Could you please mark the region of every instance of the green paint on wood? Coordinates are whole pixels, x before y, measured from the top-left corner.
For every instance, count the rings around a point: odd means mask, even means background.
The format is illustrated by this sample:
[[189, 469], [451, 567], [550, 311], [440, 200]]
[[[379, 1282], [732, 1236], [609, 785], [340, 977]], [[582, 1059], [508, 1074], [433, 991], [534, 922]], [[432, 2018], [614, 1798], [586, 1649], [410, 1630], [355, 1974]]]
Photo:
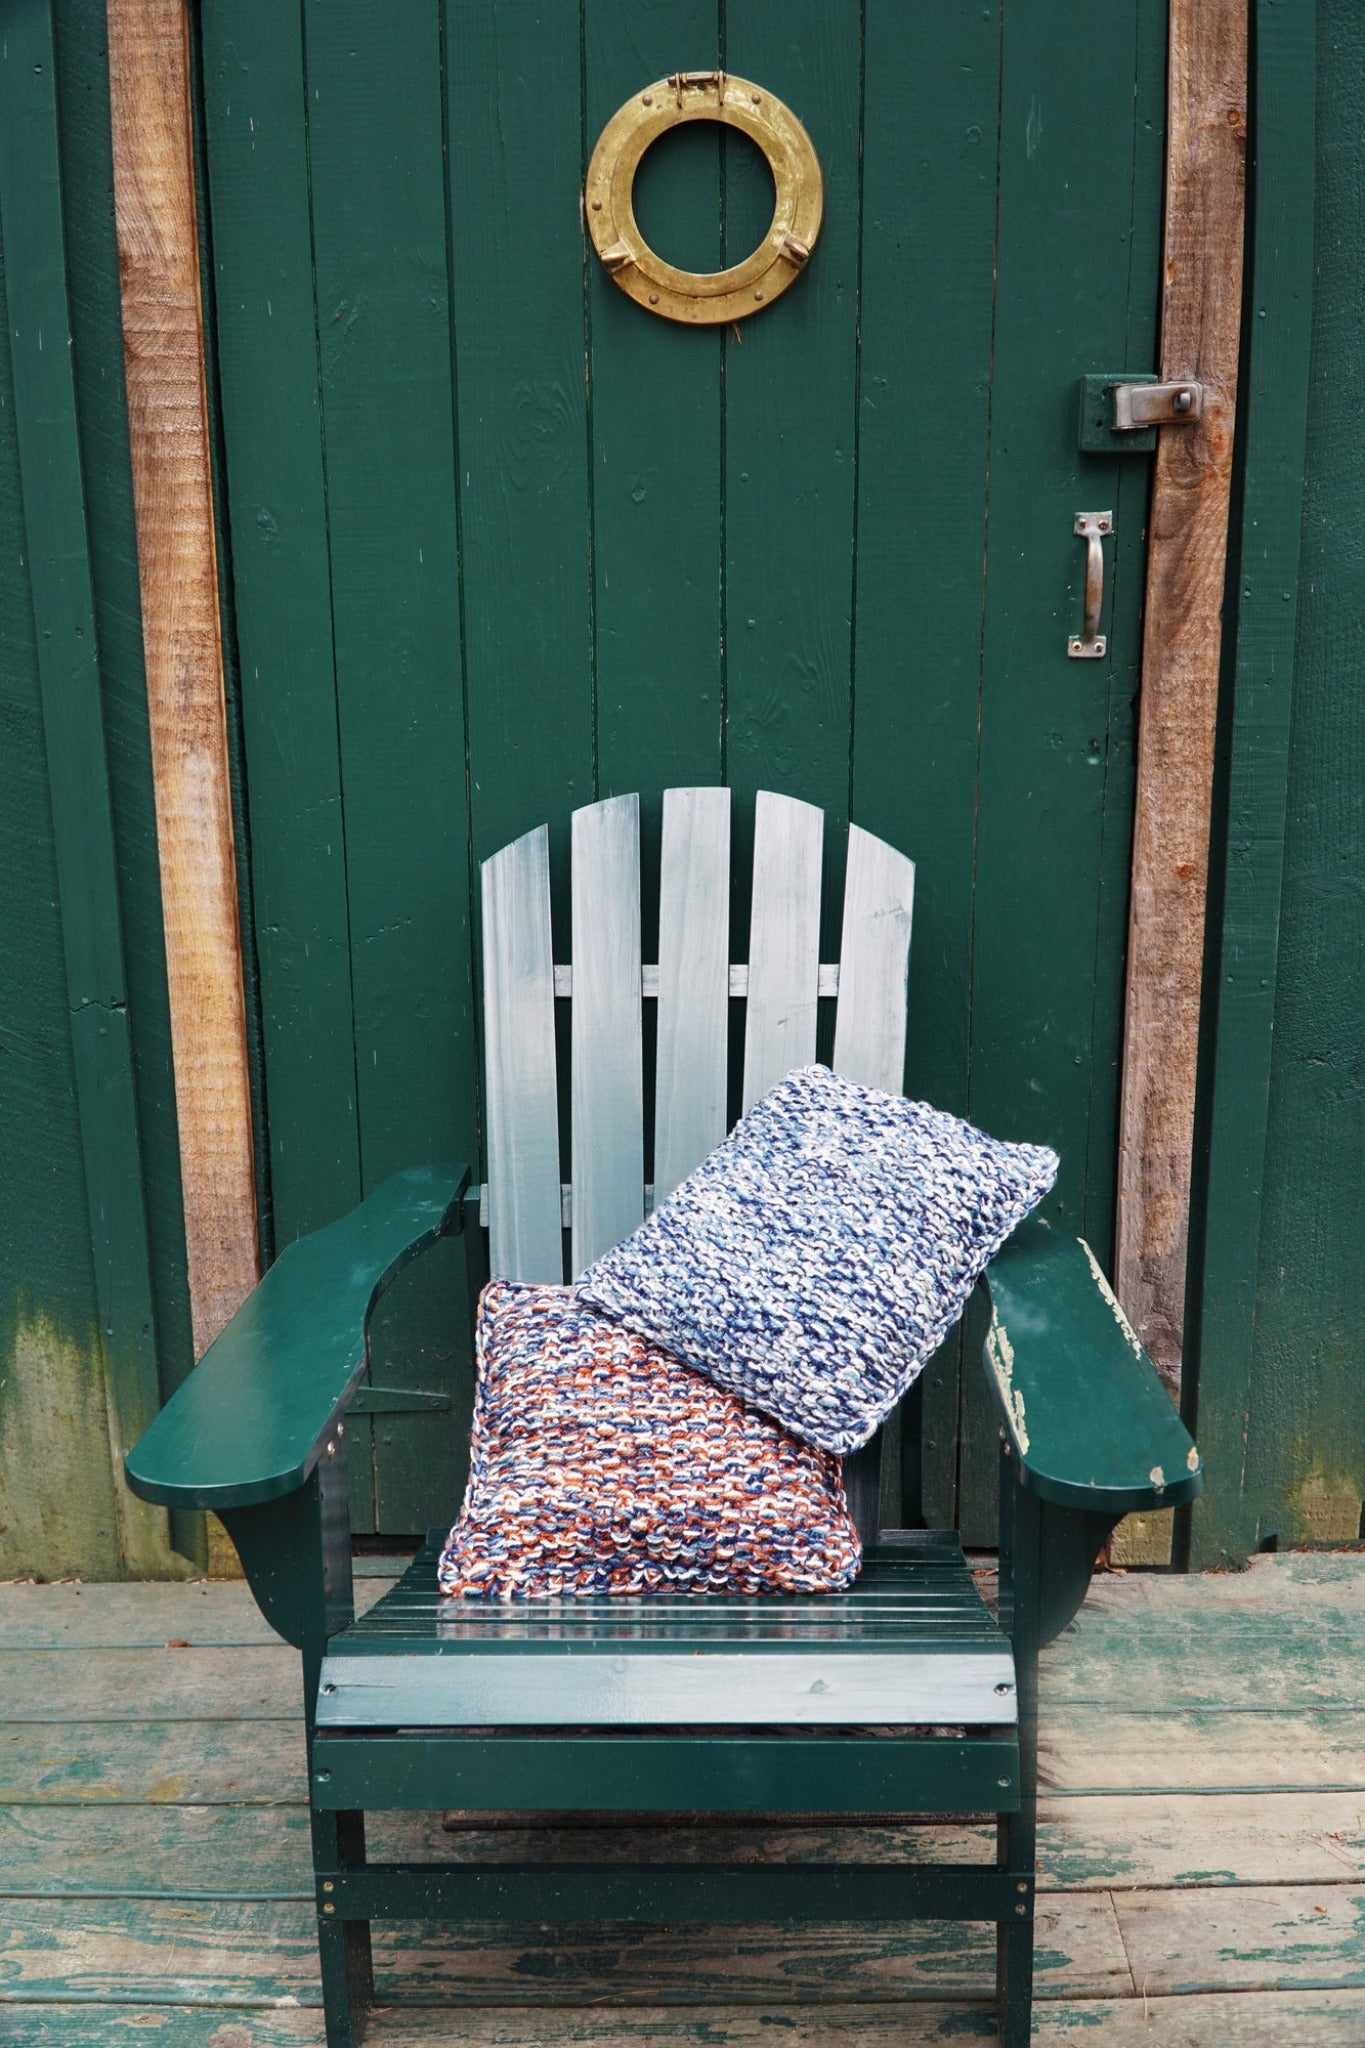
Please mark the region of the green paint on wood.
[[[1304, 1394], [1324, 1381], [1316, 1424], [1355, 1423], [1357, 1475], [1362, 1410], [1358, 1378], [1352, 1403], [1339, 1369], [1333, 1397], [1332, 1346], [1364, 1335], [1357, 1231], [1362, 1209], [1358, 1154], [1330, 1114], [1333, 1081], [1358, 1061], [1358, 1048], [1313, 1065], [1332, 1016], [1358, 1018], [1359, 1004], [1333, 910], [1308, 906], [1360, 840], [1361, 754], [1346, 694], [1326, 717], [1307, 708], [1317, 663], [1341, 660], [1334, 622], [1352, 595], [1328, 582], [1301, 655], [1296, 645], [1297, 598], [1340, 552], [1335, 499], [1329, 540], [1319, 511], [1311, 530], [1318, 556], [1301, 557], [1309, 394], [1316, 400], [1319, 457], [1351, 418], [1333, 392], [1332, 350], [1310, 362], [1314, 288], [1315, 0], [1258, 0], [1253, 41], [1255, 146], [1251, 167], [1248, 320], [1239, 408], [1244, 422], [1237, 542], [1230, 565], [1231, 620], [1218, 818], [1225, 844], [1211, 871], [1206, 1068], [1200, 1108], [1205, 1156], [1192, 1201], [1190, 1325], [1195, 1365], [1186, 1402], [1198, 1415], [1210, 1477], [1209, 1495], [1191, 1517], [1191, 1561], [1200, 1566], [1244, 1558], [1281, 1518], [1315, 1458], [1297, 1435]], [[1327, 944], [1294, 942], [1285, 999], [1295, 1027], [1284, 1055], [1275, 1050], [1288, 820], [1306, 865], [1296, 903]], [[1324, 1330], [1310, 1252], [1316, 1232], [1325, 1229], [1332, 1246], [1318, 1272], [1343, 1275]], [[1298, 700], [1326, 753], [1299, 727], [1296, 794], [1290, 799], [1291, 728]], [[1340, 146], [1359, 150], [1348, 91], [1342, 91]], [[1349, 888], [1343, 900], [1359, 958], [1360, 904]], [[1327, 832], [1311, 816], [1315, 794], [1333, 792]], [[1359, 291], [1354, 274], [1337, 255], [1336, 291]], [[1261, 1288], [1271, 1313], [1271, 1343], [1260, 1340]], [[1329, 252], [1339, 230], [1324, 220], [1320, 245]], [[1323, 75], [1343, 89], [1334, 51]], [[1327, 1455], [1346, 1464], [1348, 1435]], [[1272, 1096], [1276, 1099], [1276, 1153], [1270, 1151]]]
[[[1361, 992], [1365, 982], [1365, 748], [1359, 698], [1365, 592], [1365, 524], [1358, 485], [1365, 461], [1365, 405], [1358, 346], [1365, 296], [1355, 255], [1365, 217], [1365, 143], [1358, 114], [1365, 85], [1365, 20], [1355, 7], [1322, 0], [1318, 10], [1317, 134], [1312, 323], [1292, 711], [1288, 740], [1284, 868], [1271, 1049], [1252, 1370], [1248, 1388], [1241, 1541], [1277, 1535], [1281, 1544], [1356, 1541], [1365, 1489], [1365, 1296], [1360, 1255], [1365, 1232], [1365, 1074], [1362, 1070]], [[1200, 1409], [1221, 1397], [1211, 1376], [1205, 1380]], [[1287, 611], [1281, 589], [1266, 592], [1266, 604]]]
[[[69, 332], [51, 13], [35, 8], [9, 33], [0, 52], [0, 209], [4, 223], [11, 369], [30, 591], [42, 706], [72, 1051], [113, 1465], [156, 1413], [159, 1402], [155, 1327], [111, 797], [71, 350], [59, 343]], [[135, 1574], [169, 1568], [167, 1523], [130, 1499], [115, 1479], [120, 1563]]]

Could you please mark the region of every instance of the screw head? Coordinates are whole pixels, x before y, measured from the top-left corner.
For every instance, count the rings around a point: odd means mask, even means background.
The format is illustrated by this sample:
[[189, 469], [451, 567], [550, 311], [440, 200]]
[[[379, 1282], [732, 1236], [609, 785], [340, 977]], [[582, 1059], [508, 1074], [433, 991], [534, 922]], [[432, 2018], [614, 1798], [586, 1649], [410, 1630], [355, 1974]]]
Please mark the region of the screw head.
[[644, 94], [642, 97], [642, 104], [646, 106], [652, 105], [652, 95], [648, 94]]
[[756, 302], [761, 302], [764, 296], [763, 292], [760, 290], [756, 290], [753, 295]]
[[602, 201], [599, 199], [594, 199], [591, 203], [593, 211], [600, 211], [602, 206]]
[[325, 1914], [335, 1914], [335, 1906], [331, 1903], [325, 1903], [322, 1909]]
[[324, 1694], [331, 1695], [335, 1693], [337, 1688], [334, 1682], [326, 1682], [321, 1689]]
[[1016, 1914], [1022, 1916], [1027, 1914], [1027, 1906], [1024, 1904], [1017, 1904], [1015, 1910]]
[[1009, 1693], [1014, 1689], [1012, 1683], [1003, 1681], [996, 1684], [993, 1691], [999, 1696], [1003, 1696]]
[[332, 1893], [335, 1888], [334, 1881], [328, 1880], [323, 1883], [322, 1889], [326, 1893]]

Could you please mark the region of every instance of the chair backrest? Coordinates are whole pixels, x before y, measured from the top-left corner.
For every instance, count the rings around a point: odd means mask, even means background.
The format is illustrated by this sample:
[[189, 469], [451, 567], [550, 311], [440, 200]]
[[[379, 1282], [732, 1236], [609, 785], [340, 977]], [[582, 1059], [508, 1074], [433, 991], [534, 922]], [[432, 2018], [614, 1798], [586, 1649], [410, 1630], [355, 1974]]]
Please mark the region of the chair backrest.
[[[571, 844], [572, 963], [553, 962], [548, 832], [538, 827], [482, 865], [489, 1266], [501, 1278], [560, 1282], [565, 1276], [562, 1230], [569, 1223], [573, 1274], [630, 1233], [726, 1134], [731, 1005], [745, 1005], [741, 1104], [746, 1109], [791, 1069], [816, 1059], [819, 998], [837, 1000], [832, 1065], [851, 1080], [897, 1092], [902, 1085], [914, 871], [912, 861], [856, 826], [850, 826], [839, 960], [819, 962], [824, 814], [814, 806], [764, 791], [756, 798], [748, 963], [730, 962], [730, 796], [723, 787], [671, 790], [663, 796], [657, 964], [642, 962], [638, 796], [615, 797], [573, 813]], [[569, 1176], [561, 1176], [555, 1001], [570, 1003]], [[657, 1005], [652, 1177], [645, 1156], [643, 1009]]]
[[[481, 1203], [492, 1275], [562, 1283], [567, 1225], [572, 1276], [628, 1234], [726, 1135], [732, 1007], [744, 1004], [741, 1105], [746, 1109], [793, 1068], [815, 1060], [820, 998], [836, 1000], [832, 1066], [849, 1079], [895, 1092], [902, 1088], [914, 866], [904, 855], [854, 825], [849, 828], [839, 961], [819, 961], [824, 813], [803, 801], [760, 791], [755, 807], [748, 959], [730, 961], [731, 818], [728, 789], [669, 790], [663, 797], [657, 964], [642, 961], [639, 799], [631, 794], [574, 811], [571, 838], [572, 963], [553, 961], [548, 830], [540, 826], [482, 864], [487, 1183]], [[569, 1175], [562, 1178], [555, 1001], [570, 1002]], [[644, 1007], [656, 1004], [652, 1177], [645, 1155]]]

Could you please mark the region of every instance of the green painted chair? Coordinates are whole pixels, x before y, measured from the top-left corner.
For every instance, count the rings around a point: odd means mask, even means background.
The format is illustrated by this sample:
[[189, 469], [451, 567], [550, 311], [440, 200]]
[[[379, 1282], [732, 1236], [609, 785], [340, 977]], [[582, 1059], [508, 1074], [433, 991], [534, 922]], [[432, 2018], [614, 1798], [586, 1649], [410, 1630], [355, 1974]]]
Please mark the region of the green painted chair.
[[[368, 1319], [387, 1284], [440, 1235], [465, 1233], [473, 1298], [486, 1273], [558, 1282], [581, 1267], [629, 1232], [725, 1133], [733, 1016], [745, 1004], [741, 1105], [816, 1053], [820, 1001], [836, 1004], [831, 1063], [854, 1080], [901, 1088], [913, 866], [856, 826], [849, 831], [839, 963], [819, 962], [823, 815], [808, 805], [765, 794], [756, 803], [748, 964], [729, 963], [730, 811], [724, 790], [674, 790], [664, 796], [657, 964], [642, 963], [637, 799], [620, 797], [573, 814], [571, 968], [552, 961], [548, 835], [542, 827], [483, 865], [487, 1186], [474, 1190], [465, 1167], [421, 1167], [390, 1177], [351, 1215], [286, 1250], [127, 1459], [129, 1483], [146, 1500], [221, 1514], [264, 1615], [302, 1653], [323, 1991], [330, 2048], [358, 2042], [373, 1989], [369, 1924], [376, 1918], [698, 1922], [954, 1919], [995, 1923], [1000, 2036], [1020, 2048], [1030, 2032], [1034, 1906], [1037, 1652], [1080, 1607], [1099, 1547], [1124, 1512], [1178, 1506], [1200, 1491], [1199, 1458], [1087, 1247], [1034, 1220], [1019, 1230], [987, 1273], [992, 1318], [983, 1362], [1000, 1415], [1001, 1574], [998, 1616], [981, 1599], [954, 1531], [878, 1528], [879, 1446], [848, 1460], [846, 1481], [867, 1549], [861, 1577], [842, 1595], [735, 1601], [656, 1597], [509, 1604], [441, 1599], [436, 1586], [437, 1529], [400, 1582], [357, 1621], [352, 1596], [344, 1418], [366, 1375]], [[993, 1816], [994, 1864], [391, 1865], [366, 1860], [364, 1812], [400, 1808], [490, 1813]], [[572, 1002], [570, 1181], [562, 1186], [555, 1002]], [[642, 1013], [655, 1005], [654, 1184], [645, 1179]], [[903, 1435], [917, 1442], [918, 1400], [903, 1403]]]

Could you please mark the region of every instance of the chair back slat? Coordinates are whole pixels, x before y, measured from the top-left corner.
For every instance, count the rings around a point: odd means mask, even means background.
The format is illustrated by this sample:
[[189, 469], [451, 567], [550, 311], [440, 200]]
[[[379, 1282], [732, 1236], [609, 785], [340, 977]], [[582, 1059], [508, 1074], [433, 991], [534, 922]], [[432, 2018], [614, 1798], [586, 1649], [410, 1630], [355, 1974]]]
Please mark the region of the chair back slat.
[[760, 791], [756, 803], [748, 993], [742, 1099], [745, 1111], [792, 1069], [813, 1062], [816, 1048], [823, 813], [819, 808], [790, 798]]
[[609, 799], [572, 813], [572, 936], [573, 954], [571, 1143], [572, 1165], [572, 1267], [575, 1275], [638, 1227], [644, 1216], [639, 820], [638, 795]]
[[563, 1281], [563, 1267], [549, 875], [548, 830], [541, 825], [482, 864], [482, 889], [489, 1236], [489, 1268], [493, 1276], [526, 1281]]
[[730, 794], [727, 788], [670, 789], [663, 798], [659, 927], [658, 1000], [654, 1166], [656, 1202], [661, 1202], [726, 1136], [729, 979]]
[[908, 970], [914, 883], [914, 863], [885, 843], [852, 824], [849, 830], [840, 958], [839, 992], [832, 1063], [835, 1071], [853, 1082], [895, 1093], [901, 1092], [904, 1076]]

